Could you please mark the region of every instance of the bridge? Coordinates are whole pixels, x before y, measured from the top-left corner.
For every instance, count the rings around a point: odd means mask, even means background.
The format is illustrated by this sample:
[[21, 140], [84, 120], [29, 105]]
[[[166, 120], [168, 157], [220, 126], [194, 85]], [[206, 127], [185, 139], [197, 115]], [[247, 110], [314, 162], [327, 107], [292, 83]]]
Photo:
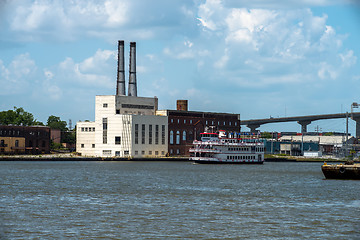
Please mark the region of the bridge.
[[289, 122], [295, 122], [295, 121], [301, 125], [301, 132], [306, 134], [307, 130], [307, 125], [308, 125], [312, 122], [317, 120], [332, 119], [345, 118], [349, 117], [350, 118], [356, 122], [356, 137], [359, 138], [360, 136], [360, 112], [353, 112], [351, 113], [340, 113], [334, 114], [316, 115], [300, 116], [290, 117], [272, 118], [272, 117], [265, 119], [259, 119], [241, 120], [240, 124], [245, 125], [251, 129], [251, 132], [256, 132], [257, 128], [264, 124], [272, 123]]

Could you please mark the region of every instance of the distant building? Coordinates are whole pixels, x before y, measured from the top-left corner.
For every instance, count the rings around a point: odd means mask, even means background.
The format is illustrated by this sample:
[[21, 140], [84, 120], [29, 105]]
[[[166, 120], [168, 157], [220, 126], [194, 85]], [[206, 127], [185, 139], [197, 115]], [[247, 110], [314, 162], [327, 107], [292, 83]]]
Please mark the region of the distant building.
[[0, 125], [0, 154], [33, 154], [50, 153], [50, 128], [43, 126], [22, 126]]
[[228, 132], [240, 132], [240, 114], [219, 113], [194, 111], [188, 111], [187, 100], [177, 100], [177, 110], [158, 110], [155, 114], [162, 116], [167, 116], [168, 120], [168, 151], [170, 156], [189, 156], [189, 150], [192, 146], [193, 140], [200, 140], [200, 133], [204, 132], [205, 128], [209, 130], [224, 130]]
[[61, 142], [61, 130], [59, 129], [51, 129], [50, 134], [50, 138], [52, 142], [60, 144]]
[[77, 131], [76, 151], [82, 155], [87, 156], [110, 157], [131, 157], [140, 158], [165, 156], [168, 150], [167, 117], [154, 115], [157, 108], [157, 98], [148, 98], [132, 96], [121, 96], [112, 95], [108, 96], [96, 96], [95, 111], [95, 122], [77, 122]]
[[[319, 136], [311, 135], [313, 136], [304, 135], [303, 137], [300, 135], [297, 135], [293, 136], [283, 136], [278, 140], [283, 141], [290, 141], [294, 143], [308, 142], [313, 143], [318, 143], [319, 147], [319, 151], [323, 153], [324, 154], [333, 154], [337, 153], [343, 148], [345, 141], [346, 143], [346, 138], [347, 137], [338, 135], [330, 136], [323, 136], [317, 135]], [[354, 137], [349, 136], [348, 139], [349, 142], [353, 141]], [[307, 151], [309, 149], [304, 148], [304, 151]]]

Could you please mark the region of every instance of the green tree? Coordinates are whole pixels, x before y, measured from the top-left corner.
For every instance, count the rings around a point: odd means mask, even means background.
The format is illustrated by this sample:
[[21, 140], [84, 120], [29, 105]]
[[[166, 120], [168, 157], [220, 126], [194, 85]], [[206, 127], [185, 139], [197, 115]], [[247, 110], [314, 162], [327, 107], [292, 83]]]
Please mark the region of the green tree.
[[272, 133], [268, 132], [262, 132], [261, 135], [262, 139], [263, 138], [269, 139], [272, 138]]
[[0, 124], [5, 125], [13, 124], [14, 125], [21, 125], [26, 126], [37, 125], [41, 125], [42, 123], [37, 121], [34, 117], [32, 113], [26, 112], [21, 106], [20, 108], [14, 107], [14, 110], [12, 110], [4, 111], [0, 112]]
[[68, 130], [67, 127], [67, 123], [66, 121], [62, 121], [59, 117], [52, 115], [50, 117], [49, 115], [47, 122], [47, 126], [48, 126], [53, 129], [58, 129], [62, 131], [66, 131]]

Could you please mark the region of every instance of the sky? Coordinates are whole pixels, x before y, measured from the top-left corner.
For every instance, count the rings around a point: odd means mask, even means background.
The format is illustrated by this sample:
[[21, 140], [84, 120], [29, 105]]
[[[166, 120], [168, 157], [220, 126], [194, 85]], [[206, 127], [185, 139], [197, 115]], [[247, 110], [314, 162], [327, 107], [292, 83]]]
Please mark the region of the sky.
[[[360, 43], [360, 1], [356, 0], [184, 0], [77, 0], [0, 0], [0, 111], [21, 107], [33, 114], [36, 119], [45, 123], [49, 115], [55, 115], [66, 121], [72, 120], [73, 127], [77, 121], [94, 120], [95, 95], [116, 95], [117, 54], [117, 40], [125, 40], [125, 77], [128, 82], [129, 42], [137, 42], [137, 74], [138, 96], [147, 97], [158, 96], [160, 109], [176, 109], [176, 99], [189, 99], [189, 110], [196, 111], [239, 113], [241, 120], [276, 117], [337, 113], [350, 111], [352, 102], [360, 102]], [[345, 131], [345, 119], [312, 122], [307, 131]], [[296, 123], [268, 124], [259, 127], [263, 131], [300, 131], [300, 125]], [[355, 123], [351, 119], [349, 128], [352, 133], [355, 129]]]

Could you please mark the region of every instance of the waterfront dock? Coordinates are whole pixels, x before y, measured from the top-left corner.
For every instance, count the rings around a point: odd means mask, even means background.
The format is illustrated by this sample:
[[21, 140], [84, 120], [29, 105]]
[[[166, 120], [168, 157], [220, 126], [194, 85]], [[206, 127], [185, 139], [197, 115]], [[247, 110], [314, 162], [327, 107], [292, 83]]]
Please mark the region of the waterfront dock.
[[188, 161], [188, 157], [160, 157], [154, 158], [132, 158], [110, 157], [105, 158], [103, 157], [96, 157], [80, 156], [76, 154], [70, 153], [61, 153], [59, 154], [53, 154], [31, 155], [4, 155], [0, 156], [0, 161]]

